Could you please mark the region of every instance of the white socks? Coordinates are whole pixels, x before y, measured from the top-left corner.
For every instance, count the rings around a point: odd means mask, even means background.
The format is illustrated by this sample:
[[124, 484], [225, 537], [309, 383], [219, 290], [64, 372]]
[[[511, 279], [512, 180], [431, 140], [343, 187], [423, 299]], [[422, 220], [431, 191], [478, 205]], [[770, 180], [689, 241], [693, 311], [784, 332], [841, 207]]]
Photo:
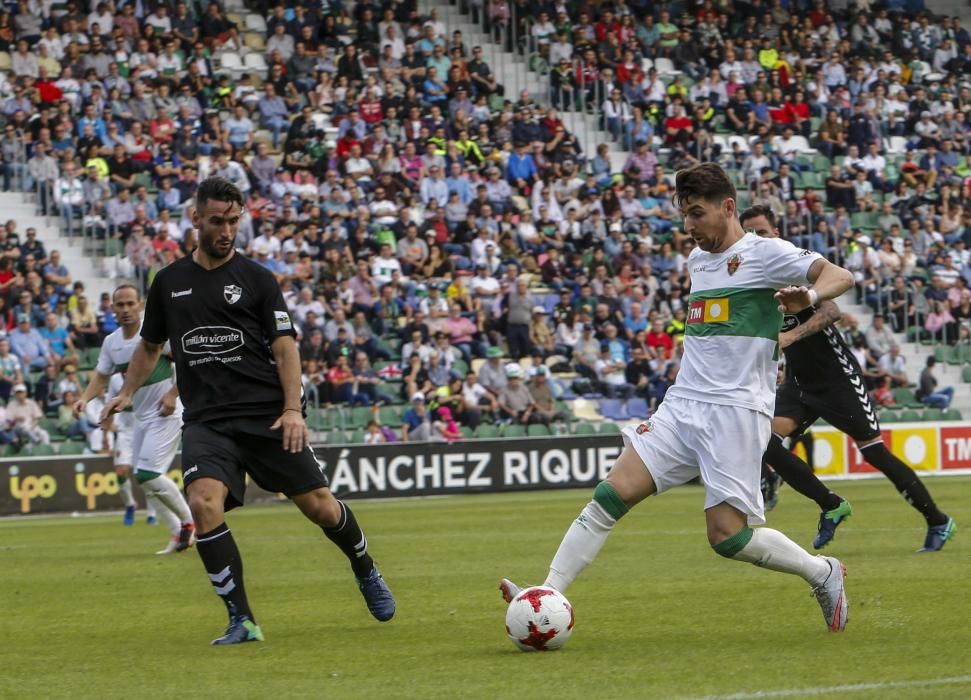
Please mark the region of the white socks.
[[549, 573], [544, 585], [564, 593], [567, 588], [583, 570], [590, 563], [595, 559], [611, 530], [616, 523], [616, 519], [609, 515], [599, 503], [591, 500], [571, 525], [564, 537], [551, 563]]
[[747, 562], [772, 570], [798, 575], [814, 587], [823, 583], [830, 574], [831, 567], [825, 559], [810, 554], [779, 531], [763, 527], [752, 529], [751, 540], [731, 558], [737, 560]]
[[136, 505], [136, 502], [133, 496], [132, 487], [132, 477], [127, 477], [123, 482], [119, 484], [119, 494], [125, 507], [131, 507]]
[[183, 524], [193, 522], [189, 507], [183, 495], [174, 481], [164, 474], [157, 477], [141, 483], [146, 495], [150, 493], [169, 510], [177, 516]]
[[159, 501], [155, 495], [146, 490], [146, 500], [148, 507], [154, 509], [163, 523], [169, 529], [171, 536], [178, 536], [181, 530], [181, 524], [179, 518], [167, 507]]

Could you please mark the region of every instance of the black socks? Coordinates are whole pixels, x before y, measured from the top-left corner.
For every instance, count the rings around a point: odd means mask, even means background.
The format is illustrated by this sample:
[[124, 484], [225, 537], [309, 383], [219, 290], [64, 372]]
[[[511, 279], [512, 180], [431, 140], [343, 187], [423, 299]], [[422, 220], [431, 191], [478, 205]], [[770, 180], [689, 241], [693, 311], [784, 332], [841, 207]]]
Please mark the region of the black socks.
[[332, 528], [321, 528], [326, 536], [341, 549], [350, 562], [354, 575], [359, 578], [367, 577], [372, 571], [374, 567], [373, 561], [367, 551], [367, 539], [357, 522], [353, 513], [342, 501], [338, 501], [341, 511], [341, 516], [337, 525]]
[[841, 501], [840, 497], [828, 489], [816, 476], [806, 463], [783, 446], [781, 439], [773, 433], [763, 458], [787, 484], [802, 495], [816, 502], [824, 512], [838, 507]]
[[895, 486], [907, 502], [924, 516], [929, 526], [941, 525], [947, 522], [947, 516], [939, 510], [928, 491], [915, 472], [887, 449], [884, 443], [879, 441], [860, 450], [865, 460], [883, 473]]
[[230, 617], [245, 616], [256, 622], [249, 607], [243, 583], [243, 566], [240, 554], [230, 530], [224, 522], [209, 532], [198, 534], [196, 546], [215, 592], [225, 603]]

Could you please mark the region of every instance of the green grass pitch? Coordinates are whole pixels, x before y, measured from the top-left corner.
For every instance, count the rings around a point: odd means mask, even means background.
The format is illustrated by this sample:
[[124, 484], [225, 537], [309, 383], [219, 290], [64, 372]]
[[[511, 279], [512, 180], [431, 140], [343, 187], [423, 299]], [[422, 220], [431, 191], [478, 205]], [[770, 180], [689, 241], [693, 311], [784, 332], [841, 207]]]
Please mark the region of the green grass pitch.
[[[933, 494], [966, 530], [938, 554], [915, 554], [924, 537], [923, 522], [884, 479], [835, 485], [853, 502], [856, 514], [840, 531], [829, 551], [847, 563], [850, 621], [845, 634], [829, 634], [807, 586], [798, 579], [721, 559], [710, 550], [704, 535], [701, 488], [688, 487], [645, 502], [621, 521], [599, 558], [568, 592], [578, 623], [566, 648], [548, 654], [522, 654], [506, 639], [497, 582], [504, 575], [522, 583], [540, 583], [561, 536], [589, 496], [589, 490], [354, 503], [374, 554], [396, 595], [399, 613], [388, 625], [371, 620], [340, 552], [288, 505], [243, 509], [228, 518], [245, 559], [247, 589], [267, 642], [213, 650], [207, 641], [221, 633], [226, 619], [194, 552], [163, 558], [152, 554], [166, 540], [162, 526], [123, 528], [118, 515], [0, 521], [0, 698], [378, 698], [803, 698], [971, 698], [971, 597], [968, 592], [971, 542], [971, 477], [928, 479]], [[808, 546], [815, 531], [815, 506], [786, 488], [768, 522]]]

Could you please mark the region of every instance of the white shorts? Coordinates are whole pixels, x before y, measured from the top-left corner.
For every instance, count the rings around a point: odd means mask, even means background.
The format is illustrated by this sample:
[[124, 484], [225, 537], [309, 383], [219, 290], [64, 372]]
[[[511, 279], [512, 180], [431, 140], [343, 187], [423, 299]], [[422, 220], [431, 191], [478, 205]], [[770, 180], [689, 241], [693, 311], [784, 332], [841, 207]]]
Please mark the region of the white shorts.
[[134, 457], [133, 469], [164, 474], [168, 471], [179, 448], [182, 424], [182, 415], [172, 415], [165, 417], [154, 417], [142, 422], [136, 423], [132, 444], [132, 453]]
[[132, 454], [133, 432], [129, 429], [124, 430], [119, 430], [115, 432], [114, 454], [114, 462], [115, 466], [132, 466]]
[[659, 493], [683, 484], [696, 477], [700, 478], [706, 490], [705, 510], [726, 502], [746, 514], [750, 525], [759, 525], [765, 523], [763, 502], [760, 487], [762, 457], [771, 435], [771, 418], [754, 410], [740, 407], [714, 404], [673, 397], [667, 397], [649, 421], [623, 429], [624, 443], [635, 450], [652, 476]]

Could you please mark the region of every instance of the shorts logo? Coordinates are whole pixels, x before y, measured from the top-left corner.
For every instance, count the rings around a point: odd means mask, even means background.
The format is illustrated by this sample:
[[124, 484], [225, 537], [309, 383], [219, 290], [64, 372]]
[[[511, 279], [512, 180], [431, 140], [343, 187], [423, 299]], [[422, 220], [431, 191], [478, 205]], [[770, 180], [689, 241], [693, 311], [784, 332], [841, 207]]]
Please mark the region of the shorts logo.
[[689, 306], [687, 324], [702, 323], [716, 323], [729, 321], [729, 300], [727, 297], [692, 301]]
[[654, 429], [653, 421], [649, 420], [637, 426], [636, 431], [637, 434], [642, 434], [650, 432]]
[[229, 304], [235, 304], [240, 298], [243, 290], [238, 285], [226, 285], [224, 288], [224, 297]]
[[224, 354], [237, 349], [244, 344], [242, 332], [234, 328], [219, 326], [209, 326], [205, 327], [198, 327], [188, 332], [182, 336], [182, 348], [185, 353], [194, 355], [217, 354]]
[[183, 476], [183, 478], [187, 477], [193, 473], [198, 471], [198, 466], [192, 466], [184, 471]]
[[727, 262], [727, 270], [730, 276], [734, 275], [744, 260], [742, 256], [738, 254], [734, 254]]
[[274, 311], [275, 319], [276, 331], [292, 330], [292, 325], [289, 314], [285, 311]]

